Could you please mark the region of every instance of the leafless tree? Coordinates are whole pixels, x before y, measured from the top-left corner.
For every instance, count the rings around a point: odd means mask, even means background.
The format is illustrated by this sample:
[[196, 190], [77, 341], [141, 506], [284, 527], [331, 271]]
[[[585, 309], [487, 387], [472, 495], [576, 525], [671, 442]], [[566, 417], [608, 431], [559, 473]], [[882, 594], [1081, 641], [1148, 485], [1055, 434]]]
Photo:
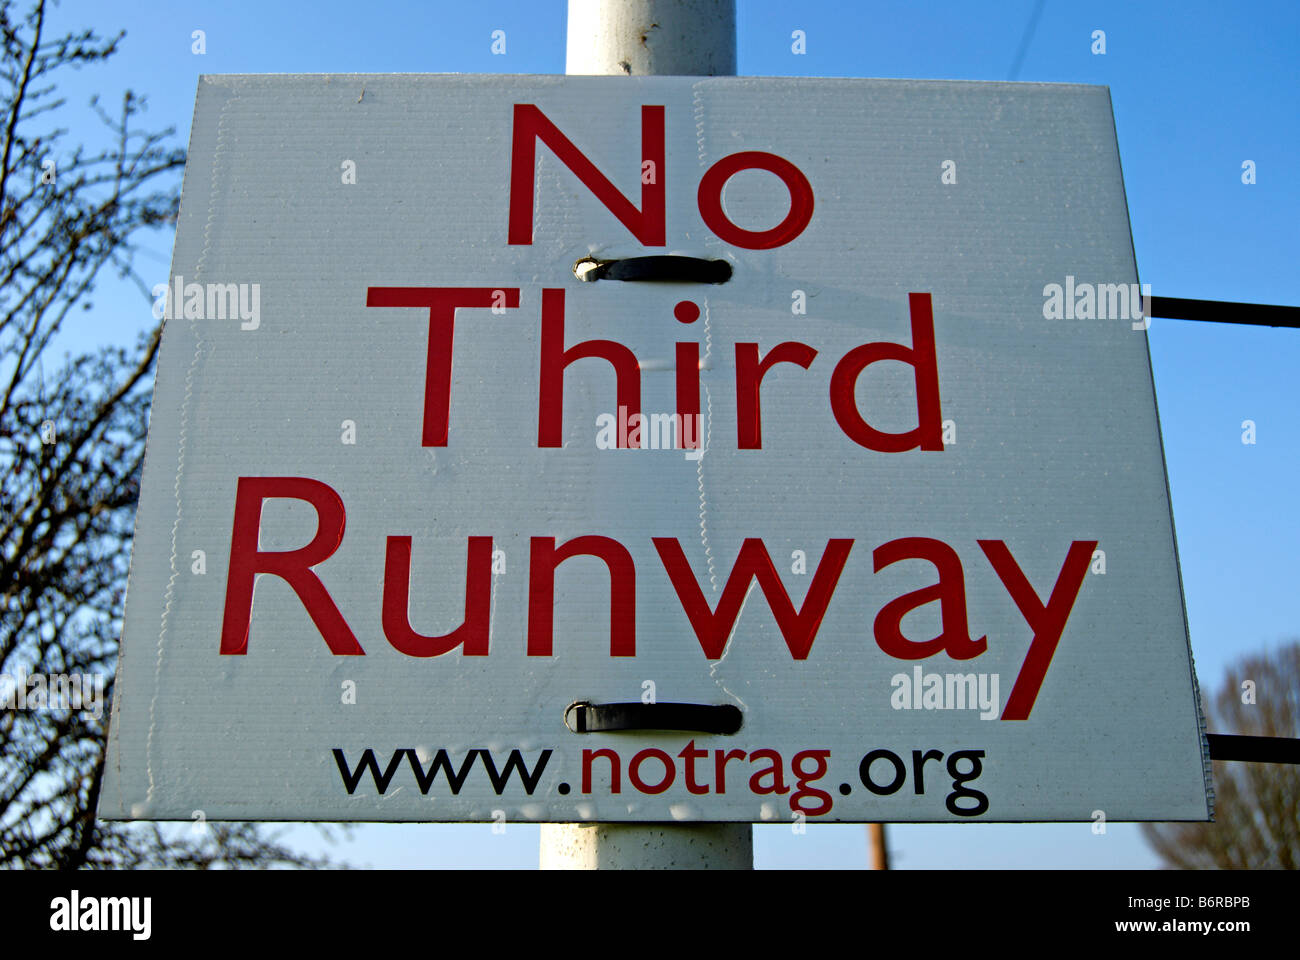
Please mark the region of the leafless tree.
[[[1296, 869], [1300, 864], [1300, 765], [1231, 761], [1213, 761], [1216, 802], [1216, 823], [1143, 824], [1143, 833], [1168, 866], [1182, 868], [1269, 868]], [[1209, 733], [1300, 738], [1300, 642], [1294, 642], [1269, 653], [1245, 658], [1228, 670], [1223, 687], [1205, 707]]]
[[[104, 149], [65, 148], [66, 130], [52, 125], [64, 104], [55, 91], [66, 69], [102, 63], [116, 52], [123, 34], [105, 41], [90, 31], [48, 38], [46, 0], [35, 0], [27, 12], [14, 12], [11, 0], [0, 0], [0, 121], [4, 131], [0, 164], [0, 472], [0, 670], [12, 693], [20, 677], [97, 673], [107, 678], [105, 701], [110, 700], [154, 363], [161, 325], [130, 347], [112, 346], [50, 366], [60, 331], [73, 310], [93, 308], [89, 298], [97, 279], [110, 270], [135, 281], [149, 304], [149, 290], [133, 269], [134, 239], [145, 229], [174, 227], [184, 152], [168, 144], [175, 131], [146, 132], [137, 127], [143, 101], [128, 91], [112, 116], [95, 104], [106, 131]], [[144, 826], [95, 820], [109, 712], [47, 707], [20, 709], [14, 706], [0, 709], [0, 867], [74, 867], [323, 865], [324, 861], [298, 855], [255, 824]]]

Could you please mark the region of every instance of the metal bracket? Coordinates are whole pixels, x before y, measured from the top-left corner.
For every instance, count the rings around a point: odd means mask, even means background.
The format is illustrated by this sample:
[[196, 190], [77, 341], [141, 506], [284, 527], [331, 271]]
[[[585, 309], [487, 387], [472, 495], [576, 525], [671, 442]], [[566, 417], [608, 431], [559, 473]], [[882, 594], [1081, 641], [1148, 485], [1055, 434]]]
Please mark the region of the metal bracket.
[[742, 727], [743, 713], [734, 705], [717, 705], [682, 703], [648, 703], [635, 702], [596, 704], [586, 701], [577, 701], [566, 707], [563, 720], [570, 731], [576, 733], [646, 731], [685, 731], [710, 734], [734, 734]]

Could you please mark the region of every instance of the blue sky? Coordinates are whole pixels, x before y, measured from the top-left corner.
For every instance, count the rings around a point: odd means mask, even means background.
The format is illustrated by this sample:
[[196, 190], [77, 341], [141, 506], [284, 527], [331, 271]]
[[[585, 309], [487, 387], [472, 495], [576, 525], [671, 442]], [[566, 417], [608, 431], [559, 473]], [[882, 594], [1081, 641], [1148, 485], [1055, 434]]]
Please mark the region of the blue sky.
[[[1014, 80], [1107, 84], [1111, 91], [1140, 277], [1160, 296], [1300, 304], [1300, 188], [1293, 168], [1300, 141], [1300, 5], [1288, 1], [1249, 4], [1094, 2], [1044, 2]], [[1292, 574], [1300, 524], [1292, 493], [1300, 465], [1294, 362], [1300, 357], [1300, 332], [1156, 319], [1150, 341], [1193, 648], [1202, 686], [1215, 689], [1229, 661], [1300, 636], [1300, 598]], [[461, 3], [134, 0], [116, 3], [64, 0], [51, 17], [51, 33], [92, 26], [102, 35], [128, 31], [120, 53], [106, 65], [84, 69], [62, 83], [70, 141], [98, 142], [98, 123], [84, 106], [94, 92], [110, 107], [128, 87], [149, 97], [148, 127], [175, 126], [179, 145], [187, 141], [199, 73], [390, 72], [564, 73], [565, 3], [561, 0]], [[1012, 78], [1036, 1], [880, 3], [738, 0], [739, 73], [763, 76], [896, 77], [1001, 81]], [[1088, 825], [953, 825], [890, 826], [897, 867], [1150, 867], [1158, 864], [1133, 825], [1113, 824], [1099, 836]], [[539, 827], [512, 824], [500, 835], [487, 825], [364, 825], [335, 853], [360, 866], [536, 866]], [[780, 825], [755, 827], [755, 863], [761, 867], [858, 867], [867, 865], [864, 827], [814, 824], [801, 836]], [[136, 289], [105, 277], [90, 311], [63, 338], [70, 351], [127, 339], [150, 324], [149, 304]], [[136, 266], [151, 284], [166, 278], [172, 238], [159, 234], [142, 247]], [[314, 850], [322, 848], [312, 828], [294, 827], [292, 841]], [[1250, 418], [1258, 425], [1255, 445], [1241, 443], [1241, 423]], [[506, 55], [491, 54], [491, 34], [506, 31]], [[807, 53], [791, 53], [791, 32], [805, 31]], [[1240, 182], [1244, 160], [1256, 162], [1257, 183]], [[1105, 30], [1106, 54], [1091, 53], [1094, 30]], [[206, 54], [192, 53], [192, 31], [205, 31]]]

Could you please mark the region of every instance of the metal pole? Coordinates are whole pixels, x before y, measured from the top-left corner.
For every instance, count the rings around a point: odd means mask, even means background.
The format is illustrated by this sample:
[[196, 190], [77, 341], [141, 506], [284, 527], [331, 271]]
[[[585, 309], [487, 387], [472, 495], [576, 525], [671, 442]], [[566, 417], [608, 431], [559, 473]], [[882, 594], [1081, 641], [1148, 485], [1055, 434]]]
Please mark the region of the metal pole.
[[[734, 75], [736, 71], [735, 0], [569, 0], [566, 61], [567, 75]], [[752, 824], [714, 823], [676, 824], [612, 823], [580, 824], [542, 824], [541, 831], [540, 868], [545, 869], [753, 869]]]
[[736, 70], [735, 0], [569, 0], [566, 59], [567, 75], [735, 76]]

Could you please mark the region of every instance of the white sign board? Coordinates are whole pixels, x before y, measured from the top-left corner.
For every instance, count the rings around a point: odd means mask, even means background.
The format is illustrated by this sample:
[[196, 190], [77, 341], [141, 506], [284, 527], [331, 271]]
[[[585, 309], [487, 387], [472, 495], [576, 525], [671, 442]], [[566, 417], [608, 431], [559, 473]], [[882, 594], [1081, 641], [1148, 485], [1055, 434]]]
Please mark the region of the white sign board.
[[[1105, 88], [1062, 85], [846, 80], [432, 76], [209, 76], [200, 81], [171, 278], [154, 291], [167, 315], [142, 484], [101, 816], [170, 819], [472, 820], [999, 821], [1208, 818], [1208, 785], [1148, 352], [1110, 103]], [[574, 263], [667, 255], [671, 277], [692, 259], [730, 264], [727, 282], [578, 280]]]

